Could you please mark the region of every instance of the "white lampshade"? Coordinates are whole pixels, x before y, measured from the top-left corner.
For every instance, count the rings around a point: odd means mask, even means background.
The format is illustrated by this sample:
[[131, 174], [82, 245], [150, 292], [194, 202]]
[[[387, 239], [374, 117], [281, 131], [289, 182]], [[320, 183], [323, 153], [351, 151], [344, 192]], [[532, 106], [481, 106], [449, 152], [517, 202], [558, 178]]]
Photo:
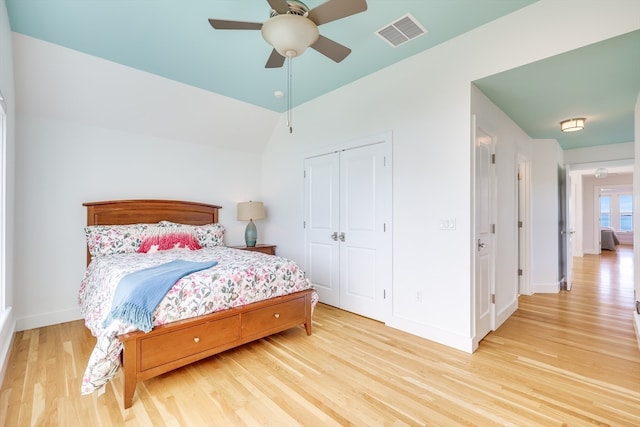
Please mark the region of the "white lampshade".
[[264, 207], [262, 202], [254, 201], [250, 201], [248, 202], [244, 202], [238, 203], [237, 208], [237, 220], [242, 221], [256, 220], [265, 218], [265, 214]]
[[282, 56], [291, 58], [296, 56], [300, 56], [307, 48], [316, 42], [319, 36], [319, 31], [316, 25], [309, 19], [305, 17], [293, 14], [283, 14], [272, 17], [263, 24], [261, 30], [263, 38]]
[[578, 131], [584, 129], [586, 118], [572, 118], [574, 119], [565, 120], [560, 123], [561, 129], [564, 132], [569, 132]]

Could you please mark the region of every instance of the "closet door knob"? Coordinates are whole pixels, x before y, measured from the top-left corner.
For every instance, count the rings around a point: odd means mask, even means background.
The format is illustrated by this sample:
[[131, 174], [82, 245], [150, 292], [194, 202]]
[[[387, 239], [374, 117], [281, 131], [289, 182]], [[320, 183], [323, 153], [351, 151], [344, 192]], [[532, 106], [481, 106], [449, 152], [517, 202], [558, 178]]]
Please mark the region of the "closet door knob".
[[332, 240], [337, 241], [338, 239], [338, 234], [337, 232], [333, 232], [331, 235]]
[[345, 241], [345, 233], [343, 232], [341, 232], [339, 236], [339, 240], [343, 242]]

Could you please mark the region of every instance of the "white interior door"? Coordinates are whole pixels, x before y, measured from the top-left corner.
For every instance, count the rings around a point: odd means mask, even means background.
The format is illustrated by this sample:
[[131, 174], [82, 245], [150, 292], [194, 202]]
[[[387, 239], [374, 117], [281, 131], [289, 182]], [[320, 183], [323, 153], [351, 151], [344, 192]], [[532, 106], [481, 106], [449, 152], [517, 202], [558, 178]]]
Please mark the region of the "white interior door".
[[475, 210], [475, 255], [475, 339], [479, 341], [494, 328], [495, 318], [495, 305], [493, 301], [494, 288], [493, 247], [493, 236], [492, 232], [493, 216], [493, 167], [494, 139], [480, 129], [476, 129], [475, 142]]
[[574, 227], [576, 209], [575, 208], [574, 185], [573, 185], [569, 167], [567, 167], [566, 172], [565, 184], [566, 186], [565, 194], [566, 196], [565, 201], [566, 205], [565, 212], [565, 234], [564, 232], [565, 242], [564, 248], [565, 250], [565, 269], [566, 290], [571, 290], [572, 286], [573, 254], [573, 239], [575, 232], [575, 225]]
[[385, 161], [390, 155], [385, 144], [376, 144], [341, 152], [340, 167], [340, 308], [378, 320], [383, 320], [385, 311], [385, 288], [391, 283], [391, 233], [387, 228], [390, 224], [391, 209], [390, 196], [391, 166]]
[[339, 208], [340, 163], [338, 152], [305, 159], [305, 271], [317, 290], [321, 302], [335, 306], [340, 306], [339, 270], [340, 254], [338, 235], [340, 228], [339, 218], [340, 213]]
[[322, 302], [374, 319], [384, 321], [391, 296], [392, 269], [391, 190], [392, 170], [390, 141], [372, 144], [311, 158], [305, 160], [305, 269]]

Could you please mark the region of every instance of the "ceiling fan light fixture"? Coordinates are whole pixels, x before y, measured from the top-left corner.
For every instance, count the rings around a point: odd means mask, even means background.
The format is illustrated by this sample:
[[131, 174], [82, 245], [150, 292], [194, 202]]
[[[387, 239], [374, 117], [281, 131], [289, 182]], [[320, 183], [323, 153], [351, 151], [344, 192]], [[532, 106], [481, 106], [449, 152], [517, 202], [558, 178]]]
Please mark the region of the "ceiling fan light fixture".
[[271, 18], [263, 24], [261, 30], [264, 40], [272, 46], [281, 56], [290, 58], [302, 55], [307, 48], [315, 43], [319, 37], [319, 31], [315, 23], [308, 18], [293, 14], [285, 14], [275, 16]]
[[586, 120], [585, 118], [574, 118], [565, 120], [560, 123], [561, 131], [566, 132], [571, 132], [578, 131], [584, 129]]

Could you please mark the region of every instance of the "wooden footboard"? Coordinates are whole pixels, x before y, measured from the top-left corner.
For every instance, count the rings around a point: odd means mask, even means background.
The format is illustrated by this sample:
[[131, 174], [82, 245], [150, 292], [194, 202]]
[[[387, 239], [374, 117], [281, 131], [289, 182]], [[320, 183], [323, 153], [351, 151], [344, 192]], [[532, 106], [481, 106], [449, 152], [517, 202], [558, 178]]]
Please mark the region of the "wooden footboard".
[[311, 335], [311, 298], [313, 290], [309, 289], [288, 295], [258, 302], [245, 306], [156, 327], [148, 333], [138, 331], [118, 336], [124, 347], [123, 358], [124, 380], [124, 409], [131, 407], [137, 383], [229, 349], [299, 325], [304, 324], [307, 335]]

